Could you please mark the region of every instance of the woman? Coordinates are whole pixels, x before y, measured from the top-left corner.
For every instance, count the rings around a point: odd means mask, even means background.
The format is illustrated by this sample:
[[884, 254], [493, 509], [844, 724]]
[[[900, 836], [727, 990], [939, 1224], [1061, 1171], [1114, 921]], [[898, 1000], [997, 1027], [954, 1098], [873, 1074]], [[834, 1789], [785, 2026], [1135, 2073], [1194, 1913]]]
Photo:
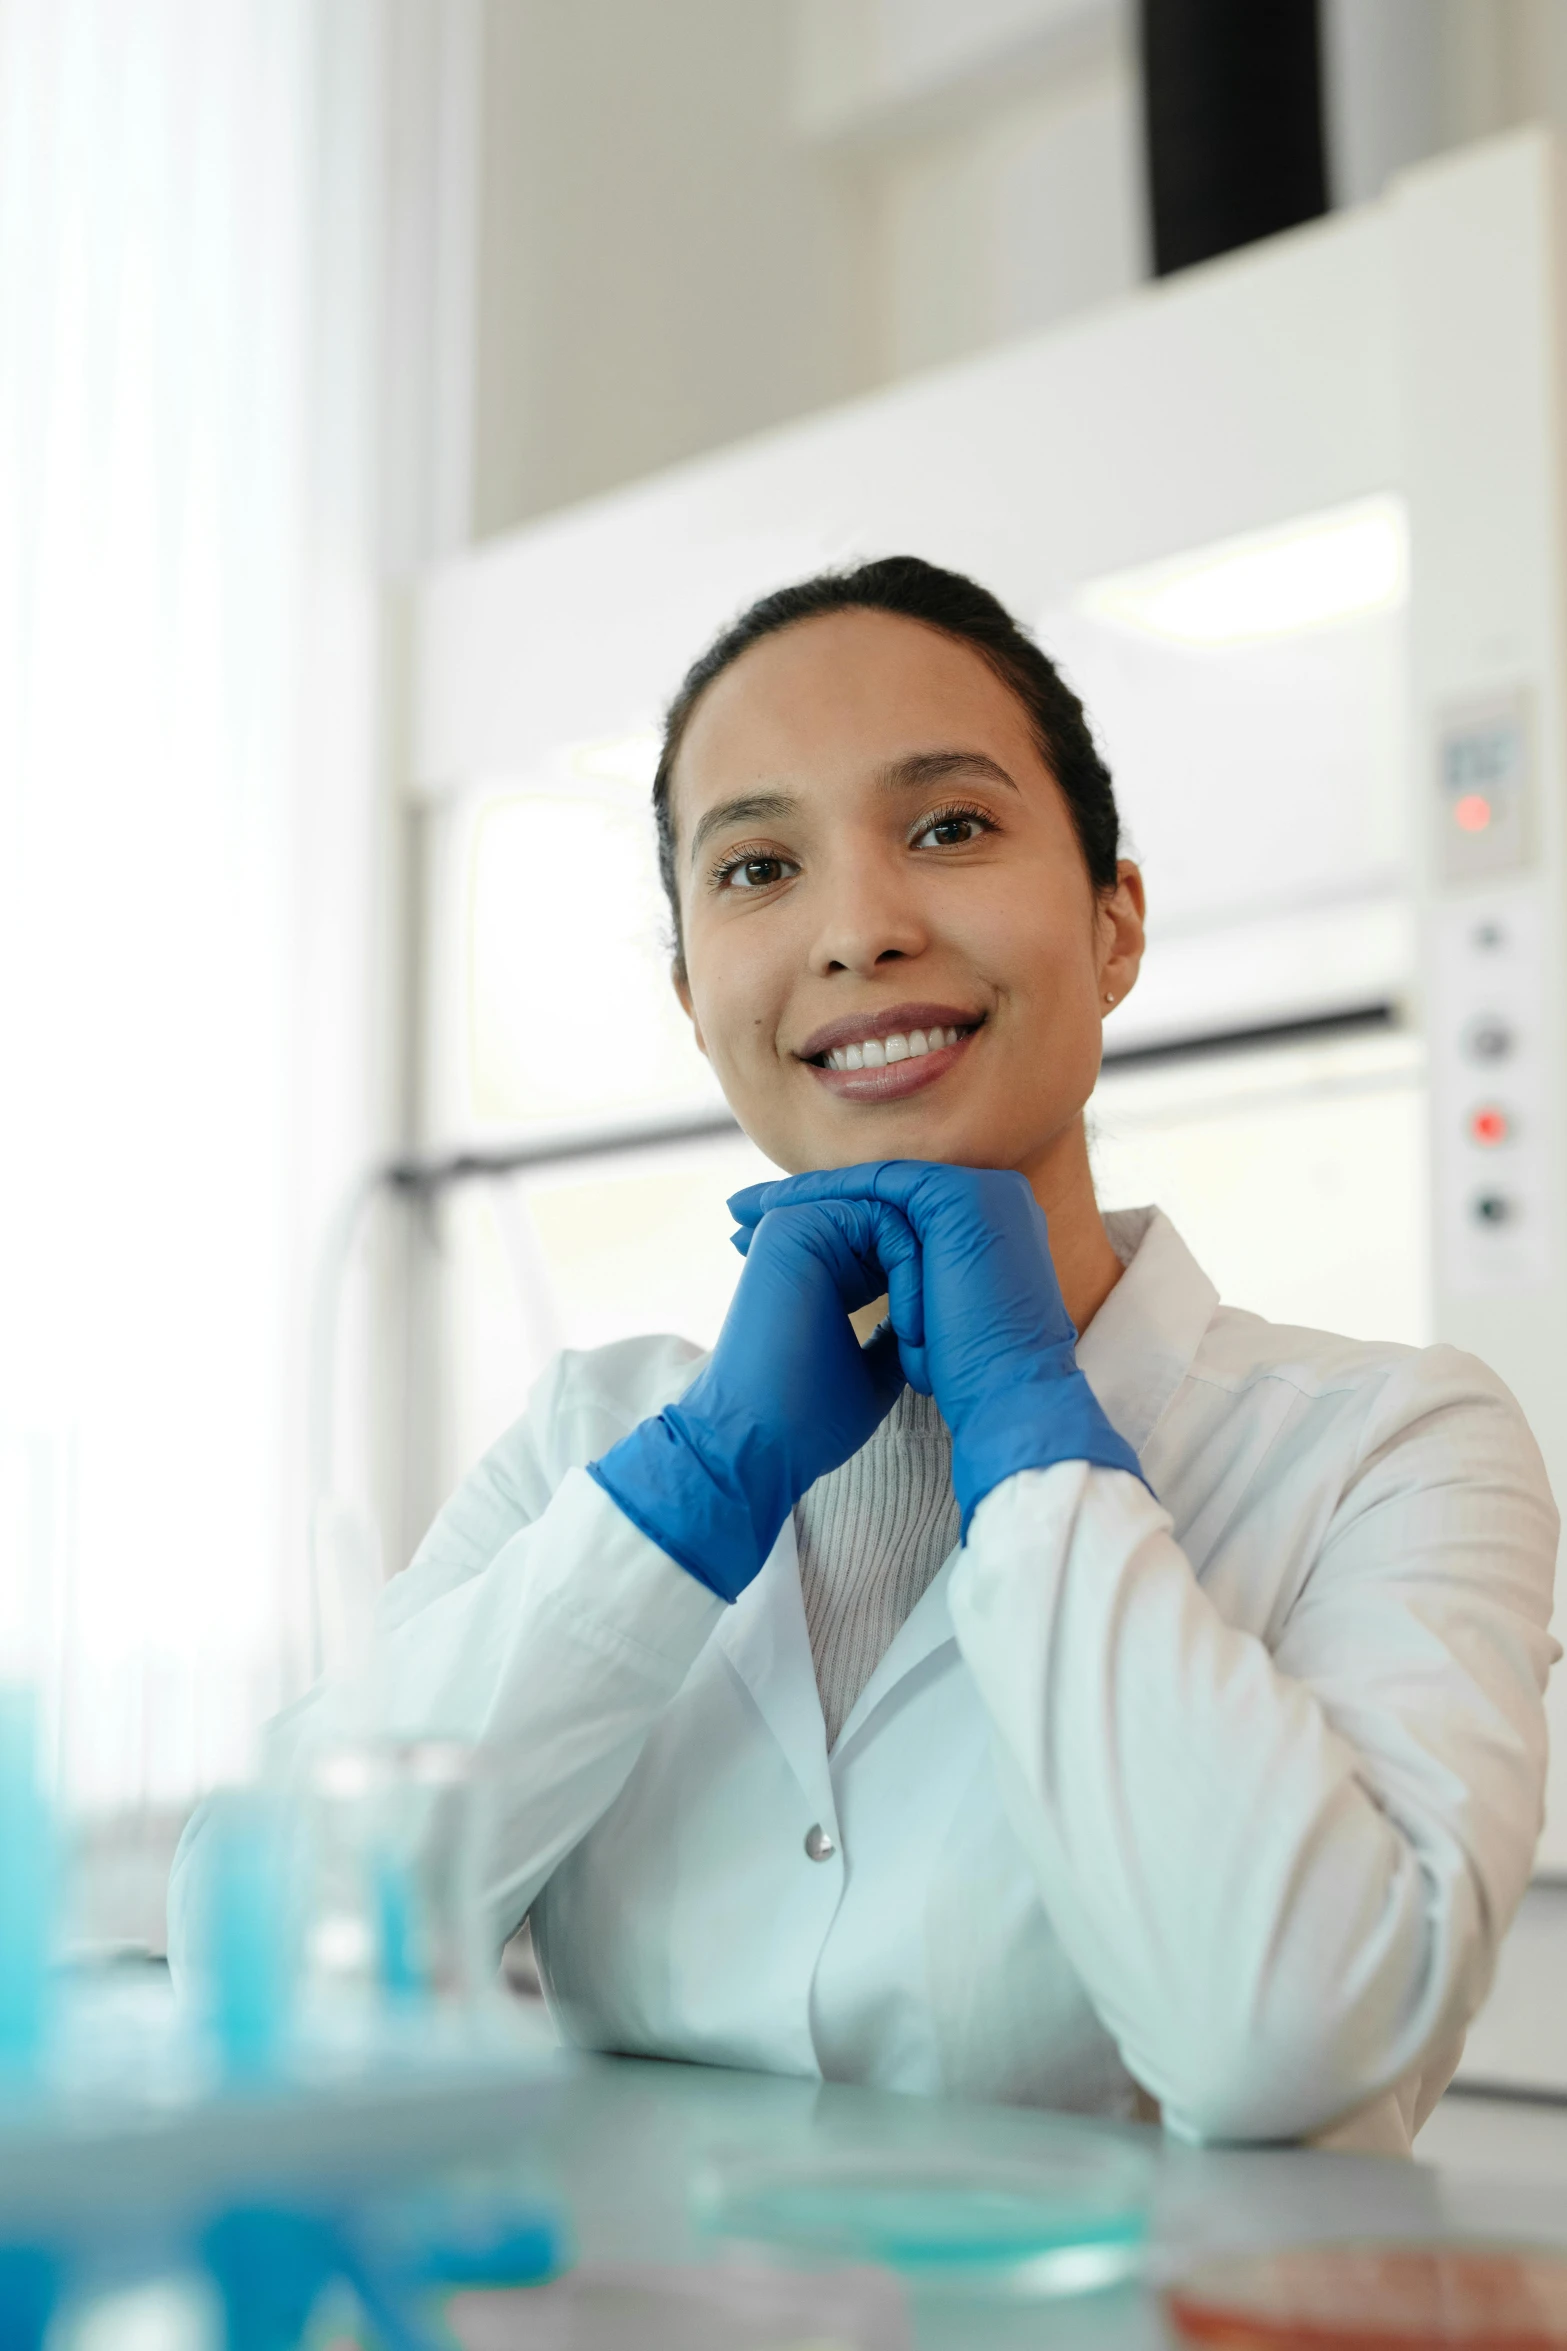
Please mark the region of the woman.
[[[655, 795], [681, 1000], [744, 1128], [789, 1178], [736, 1197], [745, 1268], [714, 1354], [656, 1337], [560, 1359], [386, 1594], [384, 1673], [397, 1728], [466, 1734], [502, 1755], [506, 1795], [488, 1892], [497, 1943], [529, 1915], [546, 1988], [568, 2034], [595, 2047], [1109, 2113], [1148, 2111], [1187, 2137], [1267, 2140], [1337, 2132], [1348, 2143], [1404, 2150], [1449, 2076], [1527, 1877], [1541, 1815], [1555, 1515], [1536, 1447], [1506, 1389], [1473, 1359], [1279, 1328], [1225, 1306], [1158, 1211], [1100, 1215], [1083, 1135], [1105, 1015], [1137, 979], [1144, 901], [1080, 707], [1029, 638], [973, 583], [905, 557], [807, 583], [759, 603], [694, 667], [672, 709]], [[292, 1719], [295, 1742], [323, 1721], [320, 1697]]]

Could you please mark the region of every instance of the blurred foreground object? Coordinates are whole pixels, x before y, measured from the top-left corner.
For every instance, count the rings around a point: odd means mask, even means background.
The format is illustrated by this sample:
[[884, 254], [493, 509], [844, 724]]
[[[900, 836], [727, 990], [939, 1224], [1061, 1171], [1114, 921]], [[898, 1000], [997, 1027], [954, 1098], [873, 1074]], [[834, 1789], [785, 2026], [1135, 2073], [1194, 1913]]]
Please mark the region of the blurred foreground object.
[[1212, 2261], [1169, 2290], [1165, 2307], [1181, 2341], [1237, 2351], [1377, 2351], [1458, 2351], [1551, 2351], [1567, 2342], [1567, 2256], [1544, 2249], [1371, 2244], [1309, 2247]]

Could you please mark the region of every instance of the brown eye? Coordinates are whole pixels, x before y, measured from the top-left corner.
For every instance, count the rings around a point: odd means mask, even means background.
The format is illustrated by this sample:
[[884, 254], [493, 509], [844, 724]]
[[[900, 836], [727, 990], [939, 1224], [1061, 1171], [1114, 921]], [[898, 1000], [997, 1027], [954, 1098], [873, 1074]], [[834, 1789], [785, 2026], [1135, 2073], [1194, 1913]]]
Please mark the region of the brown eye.
[[967, 845], [992, 828], [986, 819], [975, 812], [955, 810], [929, 819], [915, 836], [914, 846], [931, 846], [942, 848]]
[[778, 882], [792, 869], [789, 861], [776, 856], [752, 856], [741, 858], [722, 868], [717, 878], [720, 887], [734, 889], [766, 889]]

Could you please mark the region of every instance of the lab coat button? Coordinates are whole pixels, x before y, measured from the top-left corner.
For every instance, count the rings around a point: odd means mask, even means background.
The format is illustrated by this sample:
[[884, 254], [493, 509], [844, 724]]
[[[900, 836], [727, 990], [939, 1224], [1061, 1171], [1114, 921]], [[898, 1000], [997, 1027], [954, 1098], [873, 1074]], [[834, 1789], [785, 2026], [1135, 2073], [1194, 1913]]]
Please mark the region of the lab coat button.
[[837, 1849], [834, 1838], [818, 1823], [812, 1825], [804, 1838], [804, 1849], [808, 1858], [815, 1862], [821, 1862], [832, 1858]]

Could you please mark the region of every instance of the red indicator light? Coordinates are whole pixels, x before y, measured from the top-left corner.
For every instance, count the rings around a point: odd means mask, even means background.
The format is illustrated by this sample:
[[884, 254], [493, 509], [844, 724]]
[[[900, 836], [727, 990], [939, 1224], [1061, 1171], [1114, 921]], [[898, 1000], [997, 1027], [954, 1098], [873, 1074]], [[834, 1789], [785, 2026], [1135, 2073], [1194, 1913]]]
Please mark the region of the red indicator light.
[[1454, 805], [1453, 814], [1459, 828], [1468, 833], [1479, 833], [1488, 827], [1492, 814], [1491, 804], [1481, 793], [1470, 793], [1459, 798]]
[[1498, 1107], [1488, 1105], [1473, 1112], [1469, 1120], [1469, 1136], [1477, 1144], [1488, 1147], [1500, 1144], [1509, 1139], [1510, 1125], [1506, 1113]]

